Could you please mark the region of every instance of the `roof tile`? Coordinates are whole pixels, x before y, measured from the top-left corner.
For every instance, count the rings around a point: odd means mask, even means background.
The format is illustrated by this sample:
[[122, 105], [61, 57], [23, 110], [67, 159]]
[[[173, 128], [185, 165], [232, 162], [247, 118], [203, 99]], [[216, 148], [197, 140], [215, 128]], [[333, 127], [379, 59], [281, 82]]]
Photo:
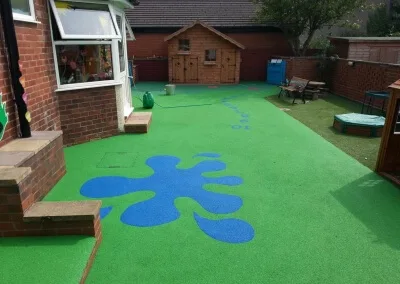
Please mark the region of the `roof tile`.
[[258, 23], [254, 20], [256, 13], [256, 5], [249, 0], [158, 0], [141, 0], [140, 5], [126, 11], [127, 18], [132, 26], [140, 28], [149, 27], [182, 27], [190, 24], [196, 20], [200, 20], [213, 27], [244, 27], [265, 26]]

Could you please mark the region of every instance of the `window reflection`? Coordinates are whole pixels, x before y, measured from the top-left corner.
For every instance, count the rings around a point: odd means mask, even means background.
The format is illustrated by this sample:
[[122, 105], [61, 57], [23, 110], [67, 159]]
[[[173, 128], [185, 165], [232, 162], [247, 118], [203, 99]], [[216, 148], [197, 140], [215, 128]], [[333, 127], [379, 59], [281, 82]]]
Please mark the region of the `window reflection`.
[[111, 45], [102, 44], [104, 45], [57, 45], [56, 50], [58, 61], [58, 68], [60, 83], [61, 85], [79, 83], [108, 80], [113, 80], [112, 60]]
[[99, 4], [75, 2], [54, 1], [56, 8], [63, 29], [66, 35], [88, 35], [109, 36], [113, 36], [117, 35], [108, 6]]

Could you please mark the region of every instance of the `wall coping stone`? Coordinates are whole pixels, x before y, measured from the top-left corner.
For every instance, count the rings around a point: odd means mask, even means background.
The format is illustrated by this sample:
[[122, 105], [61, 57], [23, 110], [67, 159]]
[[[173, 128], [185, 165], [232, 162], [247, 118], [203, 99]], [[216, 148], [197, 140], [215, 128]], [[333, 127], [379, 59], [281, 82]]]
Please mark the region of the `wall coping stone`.
[[[48, 145], [53, 141], [62, 135], [62, 131], [45, 131], [41, 132], [32, 132], [32, 137], [26, 138], [22, 138], [16, 139], [8, 143], [0, 148], [0, 152], [14, 152], [14, 153], [14, 155], [9, 154], [9, 159], [12, 155], [15, 160], [15, 156], [21, 156], [21, 160], [23, 160], [23, 154], [16, 154], [15, 152], [30, 152], [32, 154], [26, 154], [32, 156], [37, 153]], [[3, 164], [0, 161], [0, 165], [9, 166], [13, 164]], [[12, 166], [19, 166], [16, 164], [24, 162], [18, 161]], [[3, 154], [5, 158], [5, 154]]]
[[11, 151], [0, 151], [0, 166], [9, 167], [18, 167], [23, 164], [23, 163], [29, 159], [34, 156], [34, 152]]
[[18, 168], [4, 168], [0, 169], [0, 186], [4, 187], [13, 186], [17, 185], [28, 176], [31, 172], [31, 168], [29, 167], [20, 167]]

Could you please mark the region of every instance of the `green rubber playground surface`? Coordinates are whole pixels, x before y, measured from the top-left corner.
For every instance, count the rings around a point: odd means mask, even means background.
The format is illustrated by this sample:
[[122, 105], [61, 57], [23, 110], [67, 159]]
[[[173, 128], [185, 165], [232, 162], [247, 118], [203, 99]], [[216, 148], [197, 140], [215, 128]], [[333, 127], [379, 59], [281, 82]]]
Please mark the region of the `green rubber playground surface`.
[[[163, 96], [164, 83], [138, 84], [133, 92], [135, 109], [140, 112], [140, 96], [146, 91], [153, 92], [157, 105], [152, 109], [153, 119], [148, 135], [122, 135], [65, 149], [68, 173], [47, 196], [46, 200], [76, 200], [99, 199], [103, 201], [102, 217], [103, 240], [88, 279], [87, 283], [340, 283], [397, 283], [400, 278], [400, 192], [393, 186], [264, 98], [277, 93], [277, 88], [260, 83], [250, 83], [234, 86], [177, 86], [176, 96]], [[58, 262], [48, 272], [50, 276], [58, 274], [60, 268]], [[48, 247], [49, 253], [61, 248]]]
[[95, 243], [95, 239], [81, 236], [64, 236], [62, 237], [42, 237], [20, 238], [0, 238], [0, 254], [3, 259], [0, 269], [0, 283], [14, 284], [31, 283], [57, 283], [74, 284], [79, 283], [84, 270]]

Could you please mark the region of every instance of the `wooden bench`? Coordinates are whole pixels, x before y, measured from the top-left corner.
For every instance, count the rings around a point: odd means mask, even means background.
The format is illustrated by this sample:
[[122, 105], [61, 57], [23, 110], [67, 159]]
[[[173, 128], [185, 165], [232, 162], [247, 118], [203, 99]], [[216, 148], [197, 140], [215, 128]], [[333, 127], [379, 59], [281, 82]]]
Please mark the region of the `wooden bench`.
[[278, 96], [279, 98], [283, 92], [285, 94], [288, 96], [293, 96], [293, 100], [292, 104], [294, 104], [297, 98], [301, 98], [304, 104], [305, 102], [305, 90], [309, 82], [309, 80], [297, 77], [294, 76], [290, 81], [288, 85], [289, 86], [280, 86], [281, 90]]

